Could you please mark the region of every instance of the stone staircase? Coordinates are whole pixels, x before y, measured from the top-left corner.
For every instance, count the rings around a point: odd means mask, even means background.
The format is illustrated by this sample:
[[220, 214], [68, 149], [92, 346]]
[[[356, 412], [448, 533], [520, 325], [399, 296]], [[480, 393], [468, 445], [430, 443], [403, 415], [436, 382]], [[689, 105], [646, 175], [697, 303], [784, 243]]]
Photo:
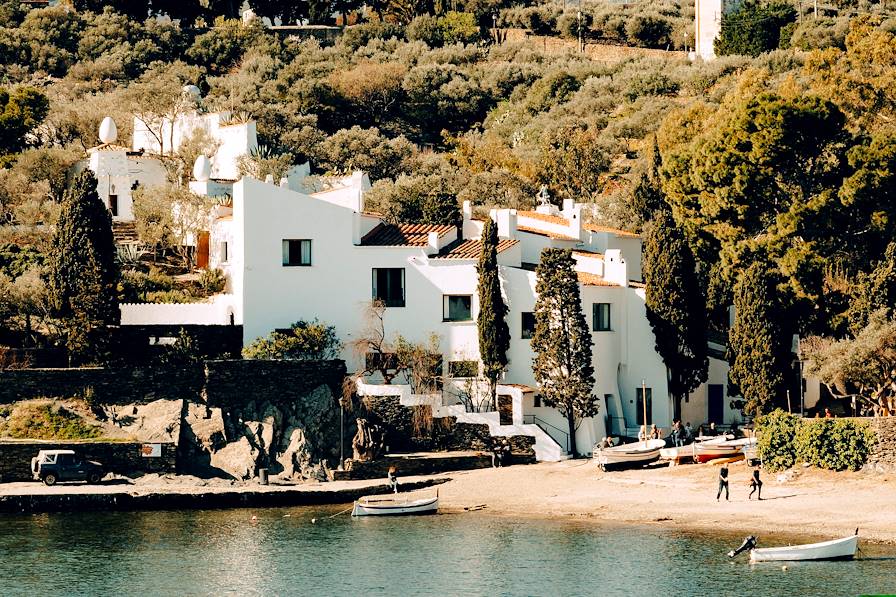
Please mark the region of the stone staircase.
[[134, 222], [113, 221], [112, 225], [115, 244], [134, 244], [139, 243], [138, 235], [136, 230], [136, 226]]

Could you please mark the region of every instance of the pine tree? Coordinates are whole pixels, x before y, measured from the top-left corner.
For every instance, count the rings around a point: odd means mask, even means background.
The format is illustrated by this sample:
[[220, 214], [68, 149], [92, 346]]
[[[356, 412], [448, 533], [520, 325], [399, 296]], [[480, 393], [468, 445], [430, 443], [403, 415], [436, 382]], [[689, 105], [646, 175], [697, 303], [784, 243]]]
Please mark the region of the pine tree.
[[531, 343], [534, 353], [533, 372], [545, 404], [556, 409], [567, 418], [572, 455], [577, 455], [575, 432], [576, 421], [597, 414], [600, 405], [592, 392], [595, 381], [592, 359], [592, 337], [582, 308], [578, 279], [574, 267], [574, 260], [569, 250], [550, 248], [544, 250], [536, 270], [537, 279], [536, 290], [538, 296], [535, 305], [535, 330]]
[[111, 216], [96, 192], [97, 181], [91, 171], [87, 170], [77, 176], [72, 186], [65, 195], [50, 252], [49, 285], [56, 314], [66, 320], [67, 342], [70, 353], [79, 360], [98, 353], [103, 337], [102, 330], [109, 325], [118, 325], [119, 313], [116, 288], [119, 275], [115, 258], [116, 254], [111, 224]]
[[681, 400], [708, 378], [708, 359], [706, 302], [700, 283], [693, 254], [681, 229], [677, 226], [668, 209], [659, 209], [645, 230], [644, 247], [644, 268], [647, 316], [654, 333], [657, 351], [666, 365], [669, 391], [674, 401], [674, 418], [680, 418]]
[[786, 307], [780, 299], [777, 284], [778, 276], [773, 272], [771, 263], [761, 260], [752, 264], [742, 273], [735, 286], [734, 294], [735, 320], [729, 335], [729, 381], [747, 401], [746, 411], [754, 415], [764, 414], [785, 403], [788, 375], [791, 375], [791, 346], [792, 338], [786, 318]]
[[484, 224], [482, 235], [482, 248], [477, 268], [478, 282], [479, 313], [477, 319], [480, 358], [483, 365], [483, 372], [489, 383], [489, 395], [492, 407], [496, 406], [496, 387], [498, 379], [508, 364], [507, 354], [510, 344], [510, 336], [506, 318], [508, 310], [502, 296], [497, 263], [497, 247], [498, 243], [497, 224], [489, 217]]
[[653, 216], [654, 212], [662, 208], [666, 205], [661, 188], [660, 168], [662, 164], [662, 160], [655, 135], [651, 137], [646, 158], [646, 166], [638, 178], [633, 191], [632, 208], [642, 223], [647, 223]]

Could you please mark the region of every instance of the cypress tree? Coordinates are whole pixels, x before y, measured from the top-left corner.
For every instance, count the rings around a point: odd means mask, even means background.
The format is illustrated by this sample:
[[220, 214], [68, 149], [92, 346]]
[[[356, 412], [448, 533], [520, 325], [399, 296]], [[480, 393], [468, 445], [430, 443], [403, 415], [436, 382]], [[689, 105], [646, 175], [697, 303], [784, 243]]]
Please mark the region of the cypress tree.
[[648, 222], [656, 211], [662, 208], [666, 205], [661, 188], [660, 168], [662, 161], [657, 142], [656, 137], [652, 135], [647, 149], [646, 164], [637, 181], [633, 191], [632, 208], [642, 222]]
[[481, 241], [482, 247], [477, 267], [478, 283], [479, 313], [477, 319], [480, 358], [483, 365], [483, 372], [489, 383], [489, 397], [493, 409], [495, 406], [497, 381], [509, 362], [506, 354], [510, 344], [509, 329], [505, 318], [508, 310], [502, 296], [497, 263], [497, 247], [498, 243], [497, 224], [489, 217], [484, 224]]
[[536, 269], [537, 281], [536, 285], [535, 330], [531, 343], [534, 352], [533, 371], [545, 404], [557, 409], [567, 419], [572, 455], [577, 455], [575, 431], [577, 420], [596, 415], [600, 404], [592, 393], [595, 381], [592, 359], [592, 337], [582, 308], [578, 279], [574, 267], [574, 260], [569, 250], [549, 248], [542, 251], [540, 262]]
[[674, 402], [674, 418], [680, 418], [681, 400], [708, 378], [708, 361], [706, 302], [696, 270], [695, 258], [681, 229], [677, 226], [668, 209], [660, 209], [645, 229], [644, 248], [644, 272], [646, 288], [646, 314], [654, 333], [657, 351], [666, 365], [668, 388]]
[[49, 287], [56, 314], [66, 320], [67, 342], [70, 353], [78, 359], [82, 359], [92, 352], [97, 355], [103, 339], [101, 332], [105, 326], [119, 324], [119, 313], [117, 295], [118, 270], [110, 214], [96, 192], [97, 181], [92, 172], [86, 170], [76, 177], [71, 188], [66, 191], [50, 252], [49, 265]]
[[746, 411], [754, 415], [764, 414], [785, 403], [788, 376], [791, 372], [791, 336], [789, 327], [786, 322], [786, 307], [780, 299], [777, 285], [778, 277], [773, 272], [771, 264], [766, 261], [757, 261], [749, 266], [741, 275], [736, 284], [734, 292], [735, 320], [729, 335], [729, 380], [734, 389], [738, 389], [747, 402]]

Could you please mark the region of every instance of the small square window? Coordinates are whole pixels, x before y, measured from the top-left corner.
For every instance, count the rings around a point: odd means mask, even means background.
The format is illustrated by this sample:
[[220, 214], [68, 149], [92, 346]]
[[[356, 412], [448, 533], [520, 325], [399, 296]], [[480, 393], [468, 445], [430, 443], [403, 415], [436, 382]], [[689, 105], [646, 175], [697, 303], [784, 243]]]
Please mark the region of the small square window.
[[405, 272], [404, 268], [372, 268], [372, 298], [382, 301], [386, 307], [405, 307]]
[[611, 331], [611, 303], [593, 303], [593, 331]]
[[465, 321], [472, 321], [472, 295], [443, 295], [443, 320], [448, 322]]
[[533, 338], [535, 331], [535, 316], [533, 312], [521, 312], [521, 339], [529, 339]]
[[219, 243], [218, 255], [219, 253], [219, 263], [225, 264], [229, 262], [229, 247], [228, 242], [224, 241]]
[[284, 239], [282, 242], [282, 262], [283, 266], [312, 266], [311, 245], [311, 240], [303, 239]]
[[468, 361], [449, 361], [449, 377], [454, 378], [473, 378], [478, 376], [479, 368], [477, 361]]

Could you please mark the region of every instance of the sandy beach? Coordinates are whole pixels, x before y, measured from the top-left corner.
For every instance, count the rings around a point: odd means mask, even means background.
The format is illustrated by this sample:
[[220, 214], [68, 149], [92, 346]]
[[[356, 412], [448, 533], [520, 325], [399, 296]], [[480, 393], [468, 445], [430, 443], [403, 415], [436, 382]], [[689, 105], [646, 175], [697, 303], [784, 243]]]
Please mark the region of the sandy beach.
[[744, 534], [771, 533], [832, 537], [852, 534], [858, 526], [863, 540], [896, 544], [896, 511], [892, 508], [896, 475], [843, 472], [837, 473], [813, 469], [799, 469], [777, 474], [763, 472], [763, 500], [748, 500], [751, 469], [743, 461], [729, 465], [731, 500], [716, 502], [718, 465], [655, 466], [647, 469], [603, 473], [591, 459], [564, 462], [450, 473], [451, 481], [440, 486], [442, 511], [461, 511], [483, 505], [482, 512], [520, 516], [565, 517], [622, 523], [653, 524], [685, 529], [730, 531]]

